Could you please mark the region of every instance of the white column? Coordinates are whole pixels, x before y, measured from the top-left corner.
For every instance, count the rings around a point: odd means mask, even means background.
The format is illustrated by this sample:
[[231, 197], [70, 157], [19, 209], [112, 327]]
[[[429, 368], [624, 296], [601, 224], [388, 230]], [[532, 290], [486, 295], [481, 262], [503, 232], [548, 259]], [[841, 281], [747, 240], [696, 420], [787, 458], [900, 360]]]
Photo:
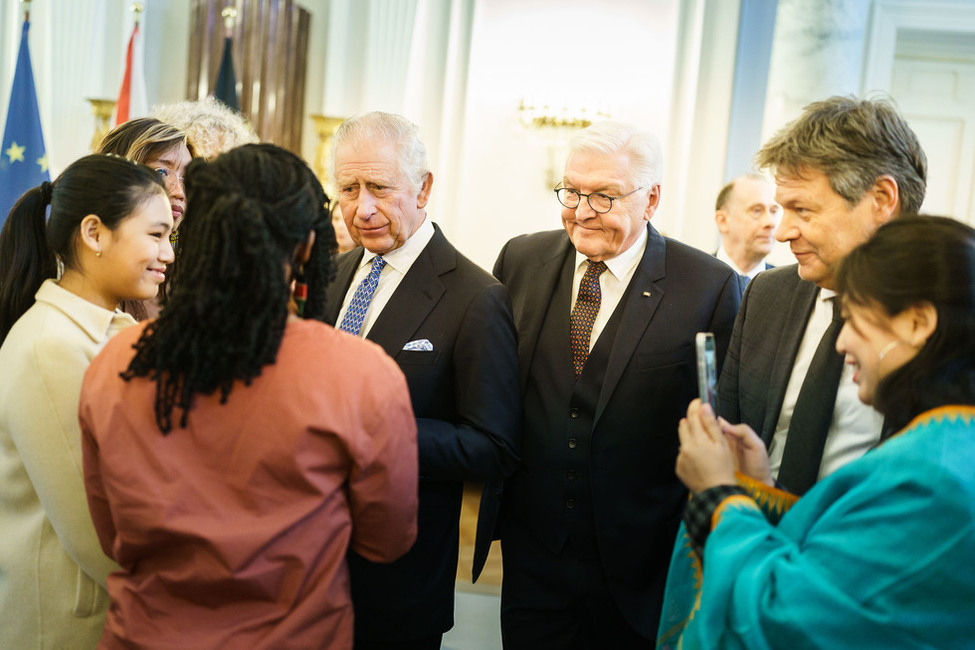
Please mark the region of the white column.
[[763, 141], [784, 125], [799, 115], [804, 105], [835, 95], [859, 94], [867, 24], [871, 5], [870, 0], [779, 0], [763, 132]]

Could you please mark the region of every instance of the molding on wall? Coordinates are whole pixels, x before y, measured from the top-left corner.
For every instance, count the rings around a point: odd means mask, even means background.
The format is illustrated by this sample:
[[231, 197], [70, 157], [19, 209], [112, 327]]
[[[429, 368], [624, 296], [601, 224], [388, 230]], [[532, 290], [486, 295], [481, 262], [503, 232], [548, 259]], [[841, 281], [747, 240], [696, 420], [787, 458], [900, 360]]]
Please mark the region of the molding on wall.
[[975, 4], [969, 0], [943, 1], [921, 0], [876, 0], [872, 9], [864, 59], [861, 94], [878, 91], [890, 92], [890, 88], [898, 37], [899, 33], [912, 31], [933, 32], [975, 33]]

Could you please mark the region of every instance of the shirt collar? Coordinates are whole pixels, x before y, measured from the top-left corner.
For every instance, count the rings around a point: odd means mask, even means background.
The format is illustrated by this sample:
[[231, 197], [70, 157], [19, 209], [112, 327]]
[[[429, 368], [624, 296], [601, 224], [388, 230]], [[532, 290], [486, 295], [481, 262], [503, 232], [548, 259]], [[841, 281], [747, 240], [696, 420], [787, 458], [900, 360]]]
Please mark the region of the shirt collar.
[[[608, 269], [617, 280], [622, 280], [632, 269], [642, 257], [644, 252], [647, 239], [647, 226], [642, 229], [641, 236], [628, 248], [614, 257], [604, 261]], [[576, 251], [575, 267], [577, 271], [587, 259], [586, 255]]]
[[[432, 222], [428, 217], [424, 216], [424, 220], [414, 234], [398, 248], [382, 255], [388, 266], [403, 274], [407, 272], [434, 235], [434, 228]], [[370, 265], [377, 254], [365, 249], [359, 268]]]
[[765, 270], [765, 260], [764, 258], [750, 269], [747, 272], [739, 268], [727, 253], [723, 246], [720, 246], [715, 258], [725, 263], [733, 269], [740, 275], [753, 279], [762, 271]]
[[125, 327], [136, 324], [135, 320], [131, 315], [118, 311], [111, 311], [97, 305], [59, 286], [55, 280], [49, 279], [44, 281], [35, 296], [35, 301], [47, 304], [62, 312], [78, 325], [94, 342], [98, 343], [104, 341], [112, 331], [117, 331]]

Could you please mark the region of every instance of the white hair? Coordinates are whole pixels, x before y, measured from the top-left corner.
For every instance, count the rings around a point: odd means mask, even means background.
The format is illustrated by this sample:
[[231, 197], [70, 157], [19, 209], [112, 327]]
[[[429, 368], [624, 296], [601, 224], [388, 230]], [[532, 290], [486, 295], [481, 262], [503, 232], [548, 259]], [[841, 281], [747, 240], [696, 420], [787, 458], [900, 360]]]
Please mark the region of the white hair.
[[663, 169], [663, 157], [659, 141], [650, 131], [640, 130], [634, 125], [612, 120], [607, 120], [593, 124], [580, 132], [569, 142], [569, 154], [584, 153], [603, 155], [610, 155], [622, 152], [629, 156], [630, 162], [627, 175], [634, 186], [649, 188], [661, 181]]
[[429, 172], [425, 146], [419, 137], [418, 127], [408, 119], [396, 114], [377, 111], [354, 116], [342, 123], [333, 137], [332, 152], [332, 165], [335, 169], [335, 152], [342, 146], [347, 144], [353, 146], [367, 139], [376, 138], [396, 145], [399, 161], [399, 169], [407, 178], [414, 193], [419, 192]]

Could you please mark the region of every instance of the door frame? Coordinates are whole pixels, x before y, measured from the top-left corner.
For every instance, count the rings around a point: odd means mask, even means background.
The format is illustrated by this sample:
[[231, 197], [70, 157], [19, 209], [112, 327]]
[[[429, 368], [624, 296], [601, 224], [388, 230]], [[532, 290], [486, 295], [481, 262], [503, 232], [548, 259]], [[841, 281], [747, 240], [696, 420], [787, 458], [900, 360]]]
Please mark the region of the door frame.
[[898, 37], [901, 32], [949, 32], [975, 35], [975, 4], [968, 0], [875, 0], [872, 10], [864, 60], [861, 89], [863, 95], [873, 91], [890, 91]]

